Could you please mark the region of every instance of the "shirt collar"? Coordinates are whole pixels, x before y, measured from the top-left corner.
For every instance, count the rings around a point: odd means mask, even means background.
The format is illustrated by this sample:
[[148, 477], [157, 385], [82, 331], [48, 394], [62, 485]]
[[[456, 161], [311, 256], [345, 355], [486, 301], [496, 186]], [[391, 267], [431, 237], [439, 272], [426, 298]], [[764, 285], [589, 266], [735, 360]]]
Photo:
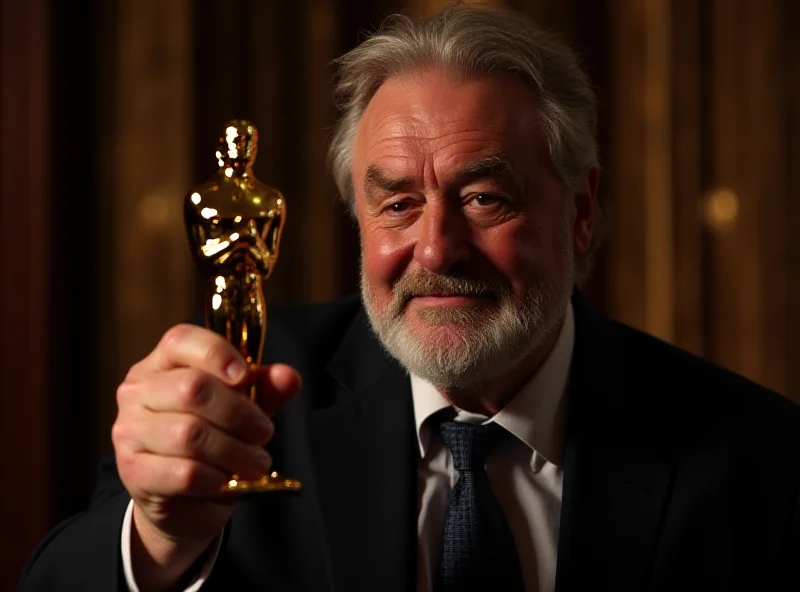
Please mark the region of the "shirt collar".
[[[528, 446], [532, 452], [531, 465], [537, 471], [545, 460], [561, 467], [562, 459], [564, 417], [562, 404], [567, 385], [575, 337], [574, 314], [571, 302], [569, 302], [557, 341], [539, 370], [530, 378], [509, 403], [492, 418], [488, 418], [456, 409], [458, 420], [496, 422]], [[430, 445], [430, 430], [426, 420], [438, 411], [453, 407], [432, 384], [411, 373], [411, 386], [418, 442], [421, 456], [425, 457]]]

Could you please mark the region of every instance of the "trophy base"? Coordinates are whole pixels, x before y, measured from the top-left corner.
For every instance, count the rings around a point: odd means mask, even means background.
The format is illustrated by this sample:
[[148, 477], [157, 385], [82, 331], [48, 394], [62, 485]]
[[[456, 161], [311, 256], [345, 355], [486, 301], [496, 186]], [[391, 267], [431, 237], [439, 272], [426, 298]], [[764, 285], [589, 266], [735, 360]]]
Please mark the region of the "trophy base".
[[268, 474], [257, 480], [240, 480], [234, 475], [221, 489], [222, 493], [249, 494], [272, 492], [296, 492], [302, 490], [302, 485], [298, 480], [282, 476], [275, 472]]

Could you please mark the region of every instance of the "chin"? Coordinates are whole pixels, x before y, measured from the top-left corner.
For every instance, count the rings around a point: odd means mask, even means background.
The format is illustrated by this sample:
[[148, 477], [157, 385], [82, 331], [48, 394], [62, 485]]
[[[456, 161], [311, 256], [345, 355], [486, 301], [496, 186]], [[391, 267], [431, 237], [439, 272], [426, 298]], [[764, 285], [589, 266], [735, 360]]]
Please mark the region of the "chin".
[[387, 351], [409, 371], [441, 388], [465, 388], [486, 383], [502, 375], [527, 356], [543, 341], [547, 334], [546, 326], [531, 316], [483, 314], [469, 315], [462, 319], [444, 318], [442, 314], [437, 314], [430, 318], [424, 318], [416, 313], [407, 313], [390, 323], [380, 326], [379, 337]]
[[457, 332], [468, 332], [474, 330], [478, 330], [496, 319], [501, 313], [499, 305], [494, 301], [486, 299], [459, 305], [433, 306], [421, 306], [407, 307], [401, 318], [404, 325], [411, 331], [415, 330], [421, 332], [432, 329], [447, 328]]
[[367, 282], [362, 281], [363, 301], [374, 331], [388, 353], [410, 372], [442, 388], [465, 388], [488, 383], [510, 371], [543, 344], [561, 317], [571, 293], [571, 287], [565, 282], [543, 280], [520, 299], [508, 294], [500, 298], [459, 297], [454, 299], [431, 297], [412, 298], [407, 302], [381, 305], [375, 294], [369, 290]]

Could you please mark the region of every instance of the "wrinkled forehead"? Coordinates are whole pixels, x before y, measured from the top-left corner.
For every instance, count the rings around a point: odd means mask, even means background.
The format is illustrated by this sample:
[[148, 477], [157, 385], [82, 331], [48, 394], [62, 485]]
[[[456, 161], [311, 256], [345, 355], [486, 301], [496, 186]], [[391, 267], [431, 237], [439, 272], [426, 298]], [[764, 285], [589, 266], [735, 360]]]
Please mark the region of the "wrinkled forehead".
[[376, 91], [361, 117], [354, 140], [353, 175], [359, 176], [371, 160], [420, 154], [477, 152], [506, 153], [509, 158], [528, 157], [540, 151], [542, 140], [538, 102], [535, 94], [521, 81], [509, 75], [484, 76], [471, 78], [453, 75], [440, 69], [431, 69], [390, 77]]
[[518, 125], [528, 120], [537, 120], [539, 116], [538, 97], [524, 82], [508, 74], [487, 75], [472, 77], [455, 74], [441, 68], [430, 68], [422, 70], [415, 70], [392, 76], [383, 82], [368, 102], [359, 123], [359, 131], [372, 125], [381, 123], [388, 118], [396, 119], [405, 118], [414, 121], [419, 125], [432, 124], [445, 124], [453, 121], [464, 120], [499, 126], [511, 123]]

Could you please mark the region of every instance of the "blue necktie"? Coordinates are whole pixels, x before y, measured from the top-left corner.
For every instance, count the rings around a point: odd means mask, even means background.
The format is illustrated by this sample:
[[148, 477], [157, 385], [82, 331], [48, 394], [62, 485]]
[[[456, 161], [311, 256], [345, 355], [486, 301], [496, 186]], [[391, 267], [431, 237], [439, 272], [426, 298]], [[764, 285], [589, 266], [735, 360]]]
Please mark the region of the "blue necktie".
[[523, 592], [523, 587], [519, 559], [510, 529], [496, 498], [491, 490], [485, 468], [486, 459], [492, 447], [506, 431], [496, 424], [481, 425], [451, 421], [440, 423], [440, 432], [451, 451], [458, 478], [452, 490], [445, 520], [443, 550], [435, 585], [435, 592], [459, 592], [499, 590], [506, 592]]

